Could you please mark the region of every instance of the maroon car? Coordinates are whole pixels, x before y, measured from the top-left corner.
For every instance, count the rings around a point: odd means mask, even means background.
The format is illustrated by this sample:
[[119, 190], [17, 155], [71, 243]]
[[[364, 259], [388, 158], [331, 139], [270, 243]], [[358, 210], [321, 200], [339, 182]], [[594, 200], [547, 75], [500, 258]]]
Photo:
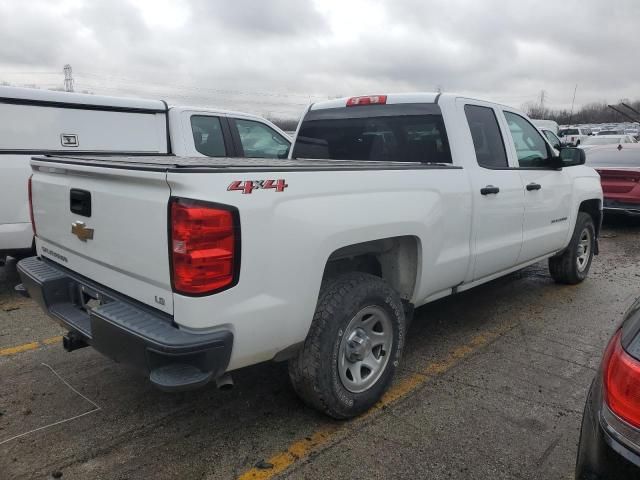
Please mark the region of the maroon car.
[[606, 212], [617, 212], [632, 215], [640, 215], [640, 143], [636, 144], [606, 145], [594, 147], [586, 152], [586, 164], [596, 169], [600, 175], [604, 196], [604, 202], [603, 207]]

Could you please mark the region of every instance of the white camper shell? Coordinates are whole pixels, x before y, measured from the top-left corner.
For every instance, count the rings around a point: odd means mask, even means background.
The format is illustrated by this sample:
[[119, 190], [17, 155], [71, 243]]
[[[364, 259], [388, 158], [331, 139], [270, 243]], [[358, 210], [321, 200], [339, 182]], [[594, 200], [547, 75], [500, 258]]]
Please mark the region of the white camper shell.
[[248, 157], [286, 158], [291, 141], [284, 132], [267, 120], [254, 115], [215, 109], [188, 107], [169, 107], [165, 101], [113, 97], [12, 87], [0, 87], [0, 261], [7, 255], [21, 256], [32, 252], [33, 234], [29, 216], [27, 184], [31, 170], [29, 162], [32, 156], [45, 154], [86, 155], [146, 155], [173, 154], [179, 156]]

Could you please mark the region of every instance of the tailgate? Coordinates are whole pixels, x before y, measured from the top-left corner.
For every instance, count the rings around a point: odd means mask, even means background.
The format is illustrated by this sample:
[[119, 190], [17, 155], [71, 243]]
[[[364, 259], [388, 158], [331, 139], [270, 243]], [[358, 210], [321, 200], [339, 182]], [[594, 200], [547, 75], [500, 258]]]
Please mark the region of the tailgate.
[[173, 308], [168, 249], [167, 208], [170, 192], [166, 179], [166, 172], [67, 164], [53, 164], [33, 159], [32, 164], [33, 172], [32, 183], [34, 219], [36, 227], [38, 253], [71, 270], [109, 288], [163, 311], [172, 314]]

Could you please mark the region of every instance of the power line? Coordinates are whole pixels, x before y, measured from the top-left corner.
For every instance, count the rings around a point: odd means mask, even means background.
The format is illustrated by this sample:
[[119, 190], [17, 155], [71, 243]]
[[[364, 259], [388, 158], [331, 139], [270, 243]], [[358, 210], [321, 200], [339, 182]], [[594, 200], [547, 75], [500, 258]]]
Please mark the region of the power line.
[[[307, 99], [310, 97], [327, 99], [327, 95], [299, 93], [298, 92], [290, 93], [272, 92], [230, 89], [219, 89], [197, 86], [180, 84], [156, 83], [145, 81], [145, 85], [157, 85], [165, 88], [170, 87], [170, 88], [179, 89], [201, 91], [206, 91], [219, 94], [261, 96], [272, 97], [299, 97]], [[115, 79], [121, 82], [139, 85], [141, 80], [129, 77], [117, 76], [112, 75], [107, 76], [84, 71], [80, 71], [77, 76], [84, 77], [92, 77], [111, 82]]]
[[[200, 101], [201, 98], [215, 98], [216, 102], [227, 102], [240, 103], [254, 105], [264, 105], [271, 106], [275, 105], [283, 107], [306, 107], [308, 103], [297, 102], [299, 103], [285, 102], [274, 100], [272, 101], [258, 100], [248, 98], [239, 100], [230, 98], [224, 94], [216, 96], [206, 92], [199, 95], [187, 92], [171, 91], [170, 89], [159, 87], [154, 90], [162, 92], [162, 96], [196, 100]], [[123, 88], [111, 86], [104, 86], [99, 84], [88, 82], [76, 83], [76, 87], [79, 88], [92, 90], [97, 93], [101, 91], [114, 92], [123, 95]], [[131, 94], [139, 95], [136, 90]], [[146, 94], [148, 97], [148, 89]]]
[[59, 75], [59, 71], [0, 71], [0, 75]]

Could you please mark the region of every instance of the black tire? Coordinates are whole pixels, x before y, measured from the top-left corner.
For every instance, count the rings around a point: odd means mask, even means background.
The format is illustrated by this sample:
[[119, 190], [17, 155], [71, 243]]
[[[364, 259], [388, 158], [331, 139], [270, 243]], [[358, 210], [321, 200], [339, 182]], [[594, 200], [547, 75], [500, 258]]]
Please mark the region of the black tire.
[[[336, 419], [345, 419], [354, 417], [366, 411], [378, 401], [391, 383], [402, 353], [406, 330], [405, 314], [399, 296], [383, 279], [366, 273], [354, 272], [339, 276], [324, 283], [320, 295], [312, 323], [303, 347], [296, 357], [289, 361], [289, 374], [294, 390], [306, 404]], [[341, 347], [346, 330], [363, 310], [369, 308], [378, 308], [390, 327], [389, 331], [393, 332], [390, 350], [382, 354], [389, 357], [372, 385], [363, 391], [355, 393], [346, 388], [338, 368]]]
[[[591, 216], [584, 212], [579, 212], [578, 215], [575, 228], [569, 245], [563, 253], [549, 259], [549, 268], [551, 276], [557, 283], [568, 284], [577, 284], [583, 281], [588, 275], [595, 249], [595, 228], [593, 220]], [[584, 241], [585, 232], [587, 231], [589, 248], [588, 254], [585, 262], [580, 266], [578, 259], [581, 239]]]

